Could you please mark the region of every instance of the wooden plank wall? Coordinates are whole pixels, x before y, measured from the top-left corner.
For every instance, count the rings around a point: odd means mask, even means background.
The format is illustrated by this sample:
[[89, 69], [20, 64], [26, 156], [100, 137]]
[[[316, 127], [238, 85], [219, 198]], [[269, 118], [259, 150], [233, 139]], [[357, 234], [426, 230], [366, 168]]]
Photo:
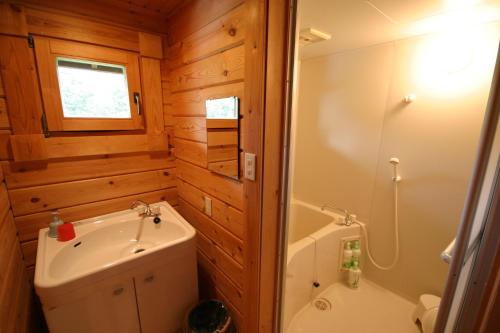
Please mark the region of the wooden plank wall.
[[[23, 255], [29, 272], [33, 275], [36, 256], [38, 230], [47, 227], [51, 219], [51, 211], [59, 210], [64, 221], [74, 221], [128, 208], [135, 199], [150, 202], [167, 201], [177, 206], [176, 173], [175, 162], [166, 145], [152, 153], [150, 141], [140, 142], [146, 135], [127, 135], [123, 132], [106, 136], [83, 132], [77, 135], [44, 138], [49, 152], [48, 160], [37, 162], [14, 162], [9, 144], [10, 134], [18, 133], [9, 124], [9, 118], [26, 113], [27, 107], [34, 109], [42, 107], [27, 105], [25, 101], [35, 101], [41, 97], [33, 93], [23, 98], [0, 99], [0, 155], [4, 160], [1, 164], [9, 197], [12, 205], [12, 216], [18, 231]], [[32, 49], [28, 49], [25, 35], [29, 32], [36, 36], [70, 39], [81, 42], [134, 51], [140, 53], [144, 105], [149, 137], [161, 136], [165, 125], [163, 120], [160, 63], [162, 58], [161, 37], [129, 29], [94, 22], [83, 18], [26, 7], [16, 7], [24, 22], [21, 36], [0, 36], [16, 43], [27, 50], [25, 55], [31, 58], [30, 72], [25, 70], [27, 80], [37, 86], [32, 90], [37, 92], [38, 86]], [[22, 71], [11, 66], [4, 66], [1, 74], [16, 78]], [[15, 59], [15, 57], [3, 54], [1, 59]], [[151, 112], [155, 108], [160, 110], [159, 116]], [[8, 11], [8, 5], [2, 5], [0, 10]], [[35, 124], [39, 125], [39, 117], [33, 117]], [[29, 77], [35, 72], [33, 80]]]
[[[0, 332], [10, 333], [11, 332], [34, 332], [29, 320], [32, 310], [32, 290], [28, 280], [28, 274], [23, 259], [19, 242], [6, 186], [3, 173], [0, 168], [0, 306]], [[6, 109], [5, 95], [1, 78], [0, 79], [0, 127], [4, 130], [9, 129], [9, 121]]]
[[[172, 43], [167, 51], [167, 56], [163, 64], [163, 83], [165, 116], [170, 130], [173, 129], [176, 160], [179, 211], [198, 230], [198, 254], [201, 297], [216, 297], [224, 300], [231, 310], [240, 330], [243, 329], [247, 297], [244, 293], [245, 287], [245, 253], [247, 246], [247, 229], [244, 213], [243, 183], [208, 171], [207, 146], [207, 128], [205, 116], [205, 99], [222, 97], [237, 96], [244, 102], [245, 78], [245, 39], [247, 27], [246, 14], [247, 8], [242, 1], [210, 1], [198, 1], [187, 7], [185, 12], [178, 14], [183, 19], [172, 23], [169, 39]], [[195, 19], [203, 7], [207, 13], [215, 13], [211, 20], [200, 27], [193, 28], [193, 24], [199, 24]], [[212, 216], [205, 214], [205, 197], [212, 199]], [[240, 134], [241, 149], [245, 150], [245, 133]], [[241, 123], [245, 122], [245, 109], [240, 111]]]

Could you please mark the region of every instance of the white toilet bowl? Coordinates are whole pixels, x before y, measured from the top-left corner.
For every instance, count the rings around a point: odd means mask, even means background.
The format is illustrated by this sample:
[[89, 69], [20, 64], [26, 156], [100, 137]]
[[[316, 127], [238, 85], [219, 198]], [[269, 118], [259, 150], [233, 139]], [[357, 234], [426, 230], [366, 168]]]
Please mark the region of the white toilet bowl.
[[420, 322], [423, 333], [432, 333], [433, 331], [437, 315], [441, 299], [442, 298], [432, 295], [428, 294], [420, 295], [419, 301], [413, 313], [412, 318], [414, 322]]

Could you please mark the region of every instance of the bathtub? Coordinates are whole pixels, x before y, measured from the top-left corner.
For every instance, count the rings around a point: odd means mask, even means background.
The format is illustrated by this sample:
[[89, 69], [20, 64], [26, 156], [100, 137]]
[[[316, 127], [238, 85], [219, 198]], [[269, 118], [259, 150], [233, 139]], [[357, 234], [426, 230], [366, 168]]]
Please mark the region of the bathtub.
[[[325, 290], [329, 285], [342, 281], [345, 277], [345, 272], [340, 271], [340, 262], [341, 240], [345, 238], [349, 239], [360, 238], [360, 229], [358, 225], [345, 226], [338, 224], [344, 217], [331, 212], [323, 211], [319, 207], [297, 200], [293, 200], [290, 205], [288, 238], [287, 261], [284, 304], [283, 325], [285, 332], [292, 318], [306, 305], [310, 302], [311, 298]], [[311, 285], [316, 281], [321, 285], [316, 288]]]
[[[282, 326], [282, 332], [291, 333], [365, 332], [406, 333], [419, 333], [418, 327], [412, 321], [410, 317], [416, 305], [372, 282], [363, 274], [359, 289], [355, 290], [348, 288], [345, 282], [347, 272], [340, 270], [341, 262], [342, 240], [360, 239], [364, 254], [364, 243], [359, 225], [346, 226], [338, 223], [342, 221], [343, 217], [334, 213], [321, 211], [319, 207], [299, 201], [293, 200], [289, 212], [289, 230]], [[319, 310], [315, 304], [319, 301], [330, 306], [330, 312]], [[360, 259], [362, 271], [365, 265], [365, 257], [363, 253]], [[313, 282], [318, 282], [319, 286], [314, 286]]]
[[310, 235], [331, 223], [338, 217], [337, 214], [334, 214], [327, 211], [323, 211], [318, 207], [299, 200], [292, 200], [290, 207], [288, 234], [288, 244], [294, 243]]

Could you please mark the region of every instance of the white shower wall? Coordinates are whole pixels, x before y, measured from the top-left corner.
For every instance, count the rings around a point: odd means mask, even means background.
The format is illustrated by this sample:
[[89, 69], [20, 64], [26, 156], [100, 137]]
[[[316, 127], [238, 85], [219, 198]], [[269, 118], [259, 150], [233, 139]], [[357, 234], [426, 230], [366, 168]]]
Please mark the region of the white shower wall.
[[[471, 174], [494, 65], [500, 33], [500, 22], [481, 26], [479, 35], [469, 40], [462, 38], [463, 49], [452, 47], [441, 42], [444, 36], [435, 34], [422, 36], [301, 61], [298, 110], [296, 111], [292, 194], [294, 198], [320, 206], [329, 203], [349, 210], [369, 225], [370, 244], [374, 255], [383, 265], [392, 261], [393, 249], [392, 169], [388, 162], [390, 157], [397, 156], [401, 159], [400, 170], [403, 180], [400, 185], [400, 219], [401, 253], [399, 265], [391, 272], [383, 272], [365, 264], [365, 270], [371, 279], [414, 301], [423, 293], [440, 294], [445, 282], [448, 266], [439, 260], [440, 251], [454, 238], [459, 221], [469, 179]], [[403, 96], [413, 92], [418, 99], [409, 105], [402, 102]]]

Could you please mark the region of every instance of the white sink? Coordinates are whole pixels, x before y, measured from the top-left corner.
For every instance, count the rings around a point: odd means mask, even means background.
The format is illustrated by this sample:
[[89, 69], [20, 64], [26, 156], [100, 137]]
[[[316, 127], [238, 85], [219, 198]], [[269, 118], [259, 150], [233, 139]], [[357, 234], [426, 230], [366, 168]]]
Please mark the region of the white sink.
[[[70, 241], [62, 242], [48, 236], [48, 229], [40, 230], [39, 235], [35, 277], [35, 288], [41, 299], [46, 317], [50, 316], [49, 311], [62, 306], [74, 299], [80, 298], [92, 293], [98, 285], [108, 286], [105, 281], [122, 281], [126, 287], [128, 281], [136, 281], [132, 284], [138, 289], [138, 279], [144, 274], [155, 274], [168, 278], [163, 272], [184, 271], [183, 279], [185, 283], [189, 283], [188, 291], [194, 288], [195, 292], [188, 292], [190, 299], [184, 306], [196, 301], [197, 294], [196, 283], [195, 230], [167, 202], [162, 202], [150, 206], [159, 207], [161, 223], [155, 224], [152, 217], [141, 218], [137, 211], [126, 210], [98, 217], [75, 222], [76, 238]], [[62, 331], [51, 327], [57, 327], [59, 323], [47, 318], [51, 332]], [[167, 290], [165, 286], [159, 286], [157, 290], [165, 289], [167, 299], [173, 294]], [[122, 291], [124, 287], [115, 283], [112, 287]], [[182, 262], [186, 262], [187, 268], [183, 268]], [[108, 323], [103, 328], [111, 328]]]

